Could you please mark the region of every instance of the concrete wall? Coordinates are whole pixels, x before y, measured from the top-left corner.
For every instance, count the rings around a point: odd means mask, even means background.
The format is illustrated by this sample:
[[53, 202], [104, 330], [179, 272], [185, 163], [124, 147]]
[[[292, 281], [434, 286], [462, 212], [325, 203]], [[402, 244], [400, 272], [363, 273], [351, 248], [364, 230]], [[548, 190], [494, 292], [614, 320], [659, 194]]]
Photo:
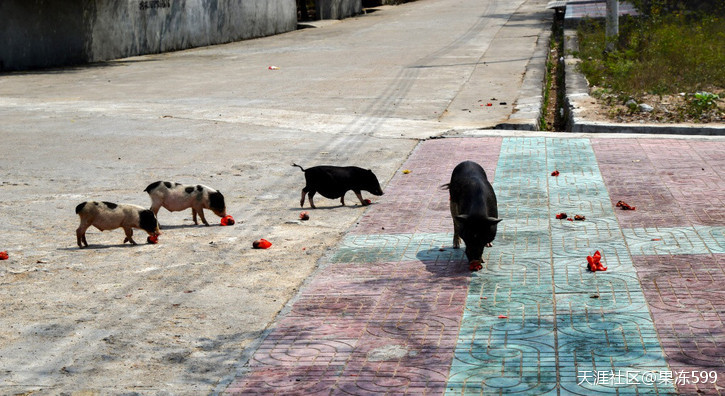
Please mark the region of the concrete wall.
[[362, 13], [362, 0], [316, 0], [316, 11], [319, 19], [341, 19]]
[[0, 70], [15, 70], [86, 63], [113, 59], [143, 54], [156, 53], [222, 43], [276, 34], [296, 29], [297, 17], [295, 0], [0, 0]]

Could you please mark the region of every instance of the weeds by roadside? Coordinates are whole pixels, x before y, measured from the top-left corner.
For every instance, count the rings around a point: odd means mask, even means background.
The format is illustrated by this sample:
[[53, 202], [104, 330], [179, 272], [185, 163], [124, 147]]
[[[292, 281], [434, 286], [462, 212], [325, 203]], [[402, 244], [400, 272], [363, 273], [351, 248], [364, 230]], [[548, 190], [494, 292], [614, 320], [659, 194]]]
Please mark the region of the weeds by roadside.
[[546, 131], [564, 131], [566, 126], [566, 121], [564, 111], [563, 113], [565, 91], [564, 86], [564, 68], [562, 56], [564, 52], [563, 35], [564, 28], [563, 23], [564, 16], [562, 12], [556, 12], [552, 27], [552, 32], [549, 45], [549, 52], [546, 65], [546, 73], [544, 83], [542, 106], [543, 110], [539, 120], [539, 129]]
[[588, 20], [580, 24], [578, 30], [580, 67], [592, 87], [591, 94], [610, 107], [609, 116], [620, 121], [644, 120], [658, 122], [725, 122], [725, 23], [725, 17], [719, 14], [709, 15], [680, 12], [655, 17], [620, 17], [620, 33], [615, 51], [605, 52], [604, 21]]

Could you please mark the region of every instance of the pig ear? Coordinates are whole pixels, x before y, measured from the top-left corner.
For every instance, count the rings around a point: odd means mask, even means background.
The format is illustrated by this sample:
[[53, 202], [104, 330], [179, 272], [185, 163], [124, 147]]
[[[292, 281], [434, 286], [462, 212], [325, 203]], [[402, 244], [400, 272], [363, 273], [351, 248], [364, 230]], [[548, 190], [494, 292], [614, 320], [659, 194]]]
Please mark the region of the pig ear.
[[502, 219], [498, 218], [487, 218], [487, 221], [491, 223], [496, 224], [502, 221]]
[[460, 215], [454, 216], [458, 219], [462, 221], [466, 221], [467, 220], [469, 216], [466, 214], [462, 214]]

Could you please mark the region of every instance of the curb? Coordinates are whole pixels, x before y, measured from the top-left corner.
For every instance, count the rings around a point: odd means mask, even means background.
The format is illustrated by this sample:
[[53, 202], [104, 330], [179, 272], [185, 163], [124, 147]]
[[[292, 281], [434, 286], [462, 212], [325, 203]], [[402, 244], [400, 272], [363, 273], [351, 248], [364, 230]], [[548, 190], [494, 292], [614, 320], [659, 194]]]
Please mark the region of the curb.
[[[546, 69], [546, 64], [548, 57], [549, 44], [551, 39], [551, 29], [547, 29], [545, 34], [539, 36], [531, 58], [524, 74], [519, 97], [520, 99], [516, 102], [513, 112], [507, 121], [496, 125], [493, 129], [519, 130], [526, 131], [540, 131], [539, 123], [542, 113], [543, 90], [545, 85]], [[547, 9], [541, 12], [541, 23], [551, 25], [553, 22], [553, 13]]]
[[581, 115], [585, 106], [595, 100], [589, 95], [589, 85], [584, 75], [577, 71], [577, 65], [581, 61], [572, 54], [578, 50], [578, 41], [575, 28], [567, 25], [564, 32], [565, 74], [565, 81], [566, 99], [565, 110], [567, 114], [567, 131], [587, 133], [619, 133], [642, 134], [667, 134], [690, 135], [712, 135], [725, 136], [725, 125], [721, 124], [711, 125], [681, 124], [645, 124], [617, 123], [590, 121], [586, 121]]

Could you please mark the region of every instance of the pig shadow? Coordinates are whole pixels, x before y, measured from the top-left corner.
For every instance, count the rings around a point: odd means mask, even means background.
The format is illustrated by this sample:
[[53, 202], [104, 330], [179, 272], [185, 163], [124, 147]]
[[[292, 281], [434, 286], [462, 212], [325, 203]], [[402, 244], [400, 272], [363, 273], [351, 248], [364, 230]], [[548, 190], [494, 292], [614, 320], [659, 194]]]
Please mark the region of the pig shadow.
[[294, 211], [307, 211], [324, 210], [328, 210], [340, 208], [347, 208], [354, 209], [362, 207], [369, 207], [374, 205], [377, 203], [371, 203], [367, 205], [356, 204], [354, 205], [341, 205], [341, 204], [329, 206], [323, 206], [317, 205], [314, 209], [308, 206], [302, 207], [294, 207], [288, 209]]
[[141, 247], [150, 243], [145, 242], [137, 242], [137, 246], [129, 243], [109, 244], [90, 244], [82, 248], [77, 246], [71, 247], [59, 248], [56, 250], [63, 251], [75, 251], [98, 250], [116, 248]]
[[207, 226], [201, 223], [199, 225], [193, 224], [173, 224], [169, 225], [163, 224], [159, 224], [159, 227], [162, 232], [165, 230], [183, 229], [187, 228], [202, 227], [209, 227], [222, 226], [221, 224], [217, 223], [212, 223], [211, 222], [209, 226]]
[[468, 262], [465, 256], [465, 249], [460, 248], [456, 249], [451, 246], [445, 246], [443, 247], [417, 251], [416, 258], [425, 265], [427, 271], [439, 277], [459, 277], [463, 275], [471, 276], [471, 272], [468, 266]]

